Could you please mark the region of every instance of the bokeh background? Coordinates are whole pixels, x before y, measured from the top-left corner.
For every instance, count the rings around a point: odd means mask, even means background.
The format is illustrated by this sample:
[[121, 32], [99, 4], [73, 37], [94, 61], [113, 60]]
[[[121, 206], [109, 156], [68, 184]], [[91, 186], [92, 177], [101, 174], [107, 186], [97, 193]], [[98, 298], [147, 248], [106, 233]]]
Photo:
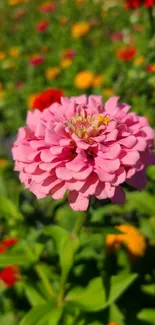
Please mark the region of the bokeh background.
[[[49, 198], [38, 200], [21, 185], [15, 170], [11, 155], [11, 148], [19, 127], [24, 125], [28, 110], [32, 110], [35, 96], [44, 90], [58, 87], [66, 96], [88, 94], [102, 95], [104, 101], [114, 95], [120, 96], [121, 100], [129, 103], [138, 114], [147, 117], [151, 126], [155, 128], [155, 10], [139, 6], [132, 10], [125, 8], [125, 0], [57, 0], [53, 1], [33, 0], [0, 0], [0, 241], [0, 325], [18, 325], [30, 308], [40, 304], [50, 293], [50, 282], [55, 291], [59, 290], [59, 280], [60, 270], [57, 251], [50, 235], [50, 226], [55, 223], [70, 232], [79, 213], [70, 209], [65, 198], [57, 202]], [[77, 285], [86, 287], [91, 279], [98, 276], [99, 272], [105, 275], [108, 284], [110, 276], [119, 274], [120, 270], [127, 274], [137, 273], [137, 277], [133, 284], [123, 293], [123, 289], [116, 304], [111, 304], [107, 309], [91, 312], [88, 308], [79, 314], [76, 308], [68, 311], [67, 316], [63, 315], [54, 323], [48, 323], [47, 318], [43, 321], [27, 319], [22, 325], [74, 325], [108, 325], [155, 325], [155, 182], [155, 167], [149, 167], [147, 173], [149, 182], [145, 190], [141, 193], [126, 186], [127, 200], [123, 206], [113, 205], [108, 201], [96, 202], [92, 206], [90, 222], [85, 226], [88, 231], [81, 234], [81, 247], [77, 255], [70, 277], [71, 288]], [[88, 294], [82, 299], [89, 300]]]

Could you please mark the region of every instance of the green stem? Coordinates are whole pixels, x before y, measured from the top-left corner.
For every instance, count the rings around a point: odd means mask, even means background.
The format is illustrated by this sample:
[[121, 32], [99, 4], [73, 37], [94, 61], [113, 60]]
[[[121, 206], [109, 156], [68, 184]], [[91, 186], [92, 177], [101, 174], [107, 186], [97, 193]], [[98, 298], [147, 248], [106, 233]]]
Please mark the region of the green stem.
[[47, 291], [50, 296], [55, 296], [55, 294], [47, 277], [46, 276], [41, 264], [37, 264], [39, 265], [36, 265], [35, 269], [38, 275]]
[[60, 285], [60, 289], [58, 297], [57, 302], [58, 307], [60, 307], [63, 303], [65, 292], [65, 288], [68, 276], [68, 272], [65, 277], [64, 275], [61, 279]]
[[77, 218], [75, 222], [74, 227], [72, 233], [72, 234], [76, 236], [78, 235], [86, 220], [87, 215], [85, 214], [87, 213], [81, 213]]
[[151, 31], [151, 35], [153, 38], [155, 31], [155, 23], [153, 14], [153, 10], [151, 6], [150, 8], [148, 8], [149, 19], [150, 21]]
[[[65, 293], [65, 289], [69, 273], [72, 266], [72, 264], [70, 268], [64, 275], [62, 272], [61, 276], [60, 289], [57, 301], [58, 306], [60, 307], [63, 303]], [[72, 233], [73, 239], [74, 241], [74, 237], [76, 238], [80, 232], [80, 231], [84, 224], [86, 219], [87, 215], [86, 213], [82, 213], [77, 217]], [[88, 209], [88, 211], [88, 216], [90, 213]]]

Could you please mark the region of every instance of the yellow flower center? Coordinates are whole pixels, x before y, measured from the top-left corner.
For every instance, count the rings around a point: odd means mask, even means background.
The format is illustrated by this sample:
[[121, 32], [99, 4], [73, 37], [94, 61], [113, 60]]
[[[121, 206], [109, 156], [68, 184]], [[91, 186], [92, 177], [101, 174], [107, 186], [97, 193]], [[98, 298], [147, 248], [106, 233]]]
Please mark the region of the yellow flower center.
[[88, 142], [90, 137], [98, 136], [101, 130], [100, 126], [106, 126], [109, 124], [110, 120], [110, 119], [107, 115], [105, 116], [101, 115], [103, 114], [95, 115], [87, 115], [83, 109], [81, 109], [80, 115], [76, 114], [73, 119], [67, 122], [67, 126], [69, 127], [71, 133], [74, 133], [78, 135], [79, 137]]

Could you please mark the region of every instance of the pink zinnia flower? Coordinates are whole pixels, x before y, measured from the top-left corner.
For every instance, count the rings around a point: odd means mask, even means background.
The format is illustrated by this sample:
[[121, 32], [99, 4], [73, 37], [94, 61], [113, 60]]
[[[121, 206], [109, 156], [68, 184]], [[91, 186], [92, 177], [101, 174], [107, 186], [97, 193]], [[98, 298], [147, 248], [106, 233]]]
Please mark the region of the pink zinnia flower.
[[49, 21], [43, 20], [44, 21], [40, 21], [37, 25], [36, 28], [38, 32], [44, 32], [46, 29], [47, 31], [47, 29], [49, 26]]
[[123, 189], [120, 185], [126, 182], [140, 190], [145, 187], [147, 181], [145, 174], [145, 170], [147, 166], [153, 163], [153, 145], [154, 133], [146, 118], [137, 116], [135, 112], [128, 113], [130, 106], [126, 104], [118, 104], [118, 97], [111, 97], [103, 106], [101, 96], [90, 96], [87, 98], [84, 94], [83, 96], [69, 98], [61, 98], [61, 103], [55, 103], [42, 112], [35, 110], [32, 112], [28, 112], [27, 121], [27, 126], [20, 128], [16, 142], [14, 144], [12, 151], [15, 162], [15, 170], [20, 172], [20, 180], [24, 183], [26, 187], [36, 195], [38, 199], [51, 195], [55, 199], [61, 199], [67, 190], [70, 191], [68, 199], [72, 209], [77, 210], [85, 210], [88, 208], [89, 198], [93, 195], [100, 199], [110, 198], [113, 203], [123, 203], [125, 199], [125, 194]]
[[119, 32], [115, 32], [115, 33], [110, 34], [110, 39], [113, 41], [118, 41], [123, 39], [123, 33]]
[[43, 56], [38, 54], [39, 55], [33, 55], [30, 59], [29, 61], [31, 65], [36, 66], [42, 64], [44, 61], [44, 57]]

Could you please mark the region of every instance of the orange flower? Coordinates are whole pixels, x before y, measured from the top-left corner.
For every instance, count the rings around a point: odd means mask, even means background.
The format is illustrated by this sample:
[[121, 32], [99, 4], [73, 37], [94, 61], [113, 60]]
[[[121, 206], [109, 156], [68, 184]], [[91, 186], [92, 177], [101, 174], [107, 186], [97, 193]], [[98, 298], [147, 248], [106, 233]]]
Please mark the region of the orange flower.
[[3, 168], [7, 166], [8, 164], [8, 160], [3, 158], [1, 158], [0, 161], [0, 168]]
[[5, 52], [1, 51], [0, 52], [0, 60], [6, 59], [5, 58], [6, 56]]
[[109, 252], [112, 252], [119, 248], [122, 244], [125, 245], [127, 250], [130, 255], [130, 256], [137, 257], [143, 256], [145, 252], [146, 248], [146, 241], [143, 235], [133, 226], [125, 224], [123, 224], [121, 225], [116, 227], [116, 229], [120, 230], [122, 233], [123, 234], [111, 234], [106, 237], [106, 245]]
[[69, 59], [65, 58], [67, 59], [62, 59], [61, 62], [61, 67], [65, 69], [66, 68], [67, 68], [72, 64], [73, 60]]
[[103, 83], [104, 79], [102, 75], [96, 75], [94, 78], [93, 83], [93, 87], [96, 88], [100, 87]]
[[86, 35], [87, 35], [90, 29], [90, 24], [87, 22], [81, 22], [79, 23], [75, 23], [72, 27], [72, 36], [76, 39], [77, 39]]
[[94, 74], [90, 71], [84, 71], [80, 72], [76, 75], [75, 80], [75, 86], [80, 89], [87, 89], [91, 87], [92, 87], [94, 78]]
[[50, 67], [52, 68], [48, 68], [45, 73], [45, 75], [48, 80], [52, 80], [56, 78], [60, 73], [61, 69], [58, 67]]
[[68, 23], [69, 19], [67, 17], [63, 16], [64, 17], [60, 17], [59, 21], [60, 25], [66, 25]]
[[144, 63], [145, 59], [146, 58], [142, 55], [138, 57], [134, 60], [134, 66], [136, 66], [136, 67]]
[[13, 57], [18, 57], [20, 53], [19, 48], [15, 47], [11, 47], [9, 50], [9, 55]]

